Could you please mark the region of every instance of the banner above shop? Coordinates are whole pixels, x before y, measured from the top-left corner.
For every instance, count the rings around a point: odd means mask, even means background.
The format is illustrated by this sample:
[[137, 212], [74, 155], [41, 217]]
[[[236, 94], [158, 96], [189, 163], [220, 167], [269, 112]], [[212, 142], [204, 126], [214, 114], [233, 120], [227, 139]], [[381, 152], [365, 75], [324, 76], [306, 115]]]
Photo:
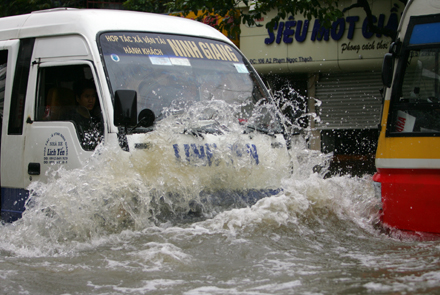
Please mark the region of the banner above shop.
[[[289, 72], [304, 72], [309, 73], [327, 71], [379, 70], [381, 66], [383, 57], [388, 51], [392, 38], [383, 35], [370, 32], [366, 14], [363, 9], [356, 8], [346, 12], [344, 17], [333, 22], [331, 28], [326, 28], [321, 25], [320, 21], [316, 19], [308, 20], [301, 15], [297, 16], [291, 16], [275, 25], [272, 31], [265, 28], [265, 24], [276, 14], [270, 14], [258, 22], [263, 26], [249, 27], [242, 25], [241, 29], [242, 33], [240, 37], [241, 49], [258, 71], [263, 73], [274, 72], [280, 73]], [[399, 19], [404, 7], [400, 1], [382, 0], [370, 1], [374, 24], [380, 28], [385, 28], [397, 30]], [[341, 4], [351, 5], [353, 1], [342, 1]]]

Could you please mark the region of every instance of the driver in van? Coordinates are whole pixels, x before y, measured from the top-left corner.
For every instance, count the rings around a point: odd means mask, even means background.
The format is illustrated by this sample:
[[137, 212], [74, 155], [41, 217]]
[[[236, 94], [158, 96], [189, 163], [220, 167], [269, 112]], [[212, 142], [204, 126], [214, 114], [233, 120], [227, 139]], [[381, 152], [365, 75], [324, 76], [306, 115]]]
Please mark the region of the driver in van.
[[66, 114], [64, 119], [74, 122], [81, 140], [82, 147], [87, 150], [92, 150], [102, 141], [103, 135], [103, 129], [99, 106], [97, 103], [97, 95], [95, 85], [93, 80], [82, 79], [84, 80], [77, 81], [74, 85], [74, 90], [77, 104], [73, 110]]

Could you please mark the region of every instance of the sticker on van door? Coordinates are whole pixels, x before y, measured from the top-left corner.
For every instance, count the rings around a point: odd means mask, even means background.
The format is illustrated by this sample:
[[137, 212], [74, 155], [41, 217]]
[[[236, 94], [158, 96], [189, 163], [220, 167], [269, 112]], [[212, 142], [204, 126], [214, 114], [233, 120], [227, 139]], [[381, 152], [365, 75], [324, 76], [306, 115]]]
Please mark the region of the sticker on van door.
[[59, 133], [60, 132], [55, 132], [48, 138], [45, 144], [44, 151], [44, 155], [43, 164], [68, 164], [68, 147], [67, 142], [63, 134]]

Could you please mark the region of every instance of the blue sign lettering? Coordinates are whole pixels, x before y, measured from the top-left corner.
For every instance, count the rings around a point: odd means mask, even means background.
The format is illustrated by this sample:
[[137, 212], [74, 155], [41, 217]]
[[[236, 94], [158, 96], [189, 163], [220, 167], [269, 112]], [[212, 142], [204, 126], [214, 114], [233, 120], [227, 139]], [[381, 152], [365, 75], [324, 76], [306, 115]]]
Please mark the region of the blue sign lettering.
[[331, 35], [332, 39], [337, 41], [341, 39], [345, 31], [345, 21], [343, 18], [339, 18], [337, 21], [333, 22], [332, 26]]
[[255, 162], [257, 166], [259, 164], [259, 160], [257, 151], [256, 146], [252, 144], [253, 145], [248, 144], [246, 145], [247, 147], [247, 153], [250, 154], [251, 157]]
[[323, 26], [321, 26], [320, 21], [317, 19], [316, 18], [312, 32], [311, 40], [314, 41], [316, 40], [321, 41], [323, 37], [325, 41], [328, 41], [329, 39], [329, 29], [327, 29]]
[[299, 20], [297, 23], [297, 29], [295, 35], [295, 39], [297, 42], [301, 42], [305, 41], [306, 37], [307, 37], [307, 33], [309, 25], [309, 20], [305, 20], [304, 22], [304, 26], [301, 34], [301, 28], [303, 24], [303, 21]]
[[346, 22], [349, 23], [349, 27], [347, 37], [347, 39], [352, 40], [354, 35], [355, 25], [355, 23], [359, 21], [359, 16], [350, 16], [346, 18]]
[[[286, 27], [284, 31], [283, 42], [287, 44], [289, 44], [293, 42], [293, 38], [292, 37], [295, 31], [291, 28], [295, 27], [296, 23], [296, 21], [292, 20], [290, 20], [286, 22]], [[288, 18], [291, 19], [293, 19], [293, 17]]]
[[[309, 20], [301, 20], [295, 21], [293, 16], [290, 16], [287, 22], [280, 22], [274, 25], [273, 30], [268, 30], [268, 37], [264, 39], [265, 44], [269, 45], [275, 43], [280, 44], [282, 42], [286, 44], [293, 44], [294, 39], [298, 42], [304, 42], [307, 37], [309, 25]], [[310, 38], [311, 41], [320, 41], [324, 39], [326, 41], [330, 40], [330, 36], [333, 40], [338, 41], [342, 39], [347, 28], [347, 39], [352, 40], [354, 36], [356, 23], [360, 20], [359, 16], [349, 16], [345, 18], [340, 18], [332, 23], [331, 29], [323, 27], [317, 18], [314, 22], [312, 32]], [[373, 15], [372, 21], [378, 28], [385, 28], [393, 30], [397, 30], [398, 24], [398, 16], [394, 8], [389, 17], [386, 26], [385, 23], [386, 16], [380, 13], [379, 18]], [[374, 34], [368, 29], [368, 18], [365, 18], [362, 25], [362, 34], [365, 39], [370, 39]], [[381, 34], [376, 34], [377, 37], [381, 37]]]
[[[181, 150], [178, 144], [174, 144], [173, 147], [174, 153], [177, 160], [182, 161], [184, 156], [185, 161], [190, 164], [194, 165], [211, 166], [213, 165], [218, 166], [220, 162], [219, 159], [214, 159], [213, 155], [213, 151], [218, 148], [216, 144], [206, 144], [202, 145], [190, 144], [183, 144], [183, 155], [181, 154]], [[257, 148], [254, 144], [247, 144], [244, 146], [232, 145], [229, 147], [234, 155], [240, 158], [247, 154], [252, 159], [252, 163], [259, 165], [259, 158]], [[233, 159], [230, 159], [231, 163], [233, 163]]]

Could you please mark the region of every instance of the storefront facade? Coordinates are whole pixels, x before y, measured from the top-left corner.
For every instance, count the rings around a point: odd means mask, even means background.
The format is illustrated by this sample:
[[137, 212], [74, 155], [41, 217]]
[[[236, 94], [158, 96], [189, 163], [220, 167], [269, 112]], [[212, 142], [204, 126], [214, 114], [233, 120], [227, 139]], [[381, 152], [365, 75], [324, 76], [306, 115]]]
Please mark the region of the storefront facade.
[[[368, 31], [366, 14], [362, 8], [355, 8], [346, 12], [343, 18], [336, 20], [329, 29], [324, 28], [317, 19], [307, 20], [301, 15], [292, 16], [278, 23], [272, 32], [266, 29], [265, 25], [276, 13], [269, 14], [259, 21], [262, 26], [249, 27], [244, 25], [241, 26], [240, 48], [259, 72], [274, 90], [288, 83], [302, 95], [306, 97], [307, 111], [318, 115], [315, 119], [311, 116], [304, 130], [309, 136], [309, 148], [334, 153], [336, 162], [340, 162], [337, 168], [344, 172], [352, 172], [357, 169], [365, 170], [370, 173], [374, 168], [373, 160], [378, 134], [378, 125], [380, 121], [382, 100], [381, 67], [384, 54], [388, 52], [392, 39], [386, 36]], [[375, 23], [378, 27], [397, 28], [404, 5], [398, 0], [369, 1]], [[340, 1], [341, 9], [351, 6], [354, 1]]]

